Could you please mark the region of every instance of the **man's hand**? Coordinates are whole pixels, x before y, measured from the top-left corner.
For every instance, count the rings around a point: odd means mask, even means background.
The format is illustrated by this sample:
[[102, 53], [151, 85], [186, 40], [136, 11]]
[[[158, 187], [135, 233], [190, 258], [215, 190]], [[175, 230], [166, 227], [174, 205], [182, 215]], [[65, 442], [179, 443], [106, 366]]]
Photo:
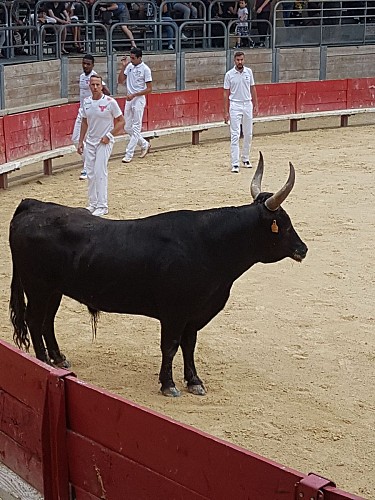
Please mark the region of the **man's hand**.
[[229, 122], [229, 114], [230, 113], [226, 112], [224, 114], [224, 121], [227, 125]]
[[77, 148], [77, 150], [78, 154], [82, 155], [83, 153], [83, 143], [81, 142], [79, 142]]
[[100, 141], [100, 142], [104, 144], [108, 144], [110, 141], [110, 140], [107, 136], [103, 136]]
[[129, 94], [127, 95], [126, 96], [126, 100], [129, 101], [133, 100], [136, 96], [133, 94]]

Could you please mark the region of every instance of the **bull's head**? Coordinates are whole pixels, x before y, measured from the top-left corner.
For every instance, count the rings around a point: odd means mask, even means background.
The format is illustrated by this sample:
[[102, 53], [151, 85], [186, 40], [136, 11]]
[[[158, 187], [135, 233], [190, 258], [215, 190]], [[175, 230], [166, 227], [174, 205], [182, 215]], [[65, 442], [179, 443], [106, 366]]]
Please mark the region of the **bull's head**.
[[268, 244], [264, 257], [261, 261], [267, 262], [280, 260], [285, 257], [289, 257], [296, 261], [301, 262], [305, 257], [308, 249], [296, 232], [287, 213], [280, 206], [290, 193], [295, 183], [295, 169], [289, 161], [290, 170], [288, 179], [284, 186], [274, 194], [261, 192], [261, 185], [264, 167], [264, 161], [261, 151], [257, 168], [252, 180], [250, 189], [254, 202], [261, 205], [266, 208], [262, 214], [262, 227], [264, 228], [266, 240]]

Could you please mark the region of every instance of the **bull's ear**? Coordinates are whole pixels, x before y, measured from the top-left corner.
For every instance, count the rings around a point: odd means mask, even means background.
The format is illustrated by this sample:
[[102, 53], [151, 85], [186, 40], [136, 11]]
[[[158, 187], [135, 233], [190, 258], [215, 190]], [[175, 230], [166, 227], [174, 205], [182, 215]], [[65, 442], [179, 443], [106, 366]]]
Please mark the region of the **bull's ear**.
[[295, 181], [295, 170], [291, 162], [289, 162], [290, 171], [288, 179], [285, 185], [276, 193], [266, 200], [265, 205], [268, 210], [273, 211], [277, 210], [290, 193], [294, 185]]
[[253, 200], [255, 200], [261, 191], [261, 185], [263, 174], [264, 167], [264, 163], [263, 156], [261, 151], [259, 151], [259, 159], [257, 168], [254, 175], [251, 183], [250, 190]]

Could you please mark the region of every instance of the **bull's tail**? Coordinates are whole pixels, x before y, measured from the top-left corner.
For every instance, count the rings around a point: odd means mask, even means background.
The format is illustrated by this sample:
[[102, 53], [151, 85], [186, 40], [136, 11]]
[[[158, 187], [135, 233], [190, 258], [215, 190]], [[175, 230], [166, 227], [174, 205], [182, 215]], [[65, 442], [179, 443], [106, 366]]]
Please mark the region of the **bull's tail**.
[[27, 352], [30, 346], [30, 342], [28, 334], [28, 330], [25, 318], [26, 305], [25, 300], [24, 289], [15, 263], [13, 261], [13, 274], [11, 284], [11, 292], [9, 308], [10, 312], [10, 318], [14, 328], [13, 339], [16, 345], [20, 348], [24, 348]]
[[96, 309], [92, 308], [88, 306], [88, 310], [91, 316], [91, 323], [92, 329], [93, 339], [96, 338], [97, 328], [98, 320], [100, 315], [100, 311]]

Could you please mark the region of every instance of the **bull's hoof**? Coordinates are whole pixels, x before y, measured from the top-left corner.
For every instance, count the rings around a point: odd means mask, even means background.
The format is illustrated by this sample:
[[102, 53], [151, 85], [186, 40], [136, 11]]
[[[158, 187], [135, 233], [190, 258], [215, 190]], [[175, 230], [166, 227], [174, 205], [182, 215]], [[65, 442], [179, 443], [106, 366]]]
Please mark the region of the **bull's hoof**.
[[164, 396], [171, 397], [178, 397], [182, 394], [181, 393], [176, 387], [167, 387], [169, 388], [161, 389], [161, 391]]
[[202, 396], [206, 395], [206, 392], [203, 385], [199, 384], [200, 385], [189, 385], [188, 387], [188, 391], [193, 394], [196, 395]]
[[63, 355], [62, 354], [61, 358], [57, 359], [53, 361], [53, 366], [57, 367], [55, 368], [60, 368], [67, 369], [71, 368], [71, 364], [69, 360]]

